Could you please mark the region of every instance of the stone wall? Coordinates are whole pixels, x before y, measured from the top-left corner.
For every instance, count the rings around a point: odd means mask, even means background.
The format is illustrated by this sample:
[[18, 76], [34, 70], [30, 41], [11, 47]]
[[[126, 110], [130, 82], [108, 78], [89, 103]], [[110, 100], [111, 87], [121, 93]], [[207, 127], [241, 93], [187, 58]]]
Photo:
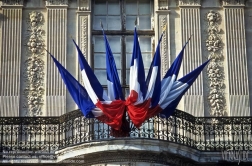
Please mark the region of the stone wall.
[[[252, 65], [252, 48], [250, 47], [252, 32], [251, 28], [252, 0], [215, 0], [211, 1], [203, 0], [154, 0], [154, 12], [153, 16], [156, 42], [162, 32], [163, 28], [167, 25], [161, 46], [162, 58], [162, 74], [164, 74], [191, 35], [191, 39], [185, 50], [183, 65], [180, 71], [179, 77], [185, 75], [208, 59], [212, 59], [208, 66], [181, 100], [178, 108], [196, 116], [251, 116], [250, 104], [252, 100], [251, 94], [252, 82], [250, 66]], [[74, 46], [70, 38], [75, 38], [90, 64], [92, 59], [91, 46], [91, 0], [41, 0], [37, 1], [19, 0], [1, 0], [0, 34], [1, 38], [0, 53], [0, 116], [58, 116], [77, 108], [66, 89], [64, 84], [55, 66], [45, 50], [46, 49], [54, 55], [76, 78], [80, 80], [80, 74]]]

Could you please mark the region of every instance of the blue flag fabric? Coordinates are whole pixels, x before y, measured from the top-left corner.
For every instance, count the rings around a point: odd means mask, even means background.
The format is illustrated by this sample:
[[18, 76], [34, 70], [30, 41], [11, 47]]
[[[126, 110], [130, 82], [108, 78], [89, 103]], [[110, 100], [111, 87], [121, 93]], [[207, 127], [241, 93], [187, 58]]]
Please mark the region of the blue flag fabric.
[[[135, 90], [138, 94], [138, 92], [141, 92], [141, 96], [137, 97], [144, 99], [146, 94], [146, 89], [145, 76], [144, 65], [143, 63], [141, 51], [138, 39], [138, 37], [137, 32], [135, 27], [134, 36], [134, 41], [132, 57], [131, 62], [131, 68], [135, 68], [134, 69], [130, 71], [130, 78], [132, 78], [130, 81], [130, 88], [131, 90]], [[139, 84], [140, 88], [140, 91], [136, 88], [136, 84]], [[142, 100], [140, 103], [143, 102]], [[134, 86], [131, 86], [132, 85]]]
[[[92, 94], [88, 92], [91, 98], [95, 105], [96, 103], [94, 98], [99, 97], [97, 98], [101, 101], [104, 101], [103, 94], [103, 88], [102, 86], [95, 75], [93, 71], [85, 59], [85, 58], [82, 53], [80, 49], [74, 40], [73, 41], [76, 47], [78, 54], [79, 61], [81, 72], [82, 72], [83, 79], [84, 84], [86, 88], [89, 88], [86, 90], [90, 90], [94, 91], [95, 94], [92, 95]], [[83, 75], [84, 75], [86, 76], [84, 77]], [[86, 82], [87, 80], [88, 82], [88, 83]]]
[[103, 29], [103, 34], [105, 43], [106, 53], [106, 62], [108, 86], [108, 94], [109, 98], [113, 100], [117, 100], [122, 99], [120, 100], [125, 100], [124, 97], [122, 90], [121, 84], [120, 81], [118, 74], [116, 65], [111, 49], [106, 36]]
[[[161, 85], [161, 78], [160, 69], [161, 65], [160, 48], [160, 44], [162, 39], [163, 33], [160, 38], [157, 46], [156, 51], [154, 55], [153, 60], [149, 69], [149, 71], [146, 80], [146, 87], [148, 88], [147, 91], [149, 91], [151, 84], [154, 86], [152, 90], [153, 91], [150, 97], [151, 99], [151, 108], [156, 107], [158, 104], [160, 99]], [[156, 76], [154, 79], [153, 76], [156, 75]]]
[[[168, 94], [172, 96], [173, 96], [173, 92], [177, 93], [174, 91], [180, 91], [178, 95], [175, 98], [167, 107], [162, 110], [160, 114], [163, 116], [165, 116], [167, 118], [172, 115], [180, 101], [182, 97], [187, 91], [191, 86], [193, 83], [197, 78], [201, 72], [210, 60], [208, 60], [194, 70], [183, 77], [174, 83], [174, 84], [171, 90], [171, 94]], [[169, 99], [169, 96], [168, 97]]]
[[190, 39], [189, 37], [189, 39], [184, 45], [178, 56], [176, 58], [167, 72], [161, 82], [161, 92], [159, 104], [161, 105], [165, 104], [164, 101], [169, 93], [172, 87], [172, 86], [177, 79], [178, 74], [180, 69], [183, 58], [185, 48], [188, 43]]
[[177, 57], [174, 61], [169, 69], [165, 75], [164, 78], [168, 78], [167, 77], [175, 75], [178, 76], [178, 75], [182, 61], [184, 53], [185, 48], [189, 41], [189, 39], [185, 44]]
[[58, 69], [65, 84], [70, 94], [75, 102], [78, 106], [80, 110], [81, 110], [85, 117], [90, 118], [94, 118], [94, 116], [91, 111], [95, 108], [95, 106], [93, 102], [91, 100], [86, 90], [71, 74], [55, 59], [53, 55], [52, 55], [48, 52], [53, 60]]

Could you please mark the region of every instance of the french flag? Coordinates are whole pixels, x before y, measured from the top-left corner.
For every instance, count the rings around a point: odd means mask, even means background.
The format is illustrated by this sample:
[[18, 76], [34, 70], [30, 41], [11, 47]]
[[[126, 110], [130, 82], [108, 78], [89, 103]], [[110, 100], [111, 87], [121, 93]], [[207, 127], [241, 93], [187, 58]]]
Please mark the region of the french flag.
[[60, 73], [63, 80], [70, 94], [77, 105], [82, 112], [85, 117], [90, 118], [98, 117], [103, 115], [103, 112], [98, 108], [96, 108], [96, 107], [90, 98], [86, 90], [70, 73], [55, 59], [53, 55], [52, 55], [47, 51], [53, 60], [58, 69], [59, 73]]
[[103, 34], [105, 43], [106, 53], [106, 60], [107, 76], [108, 94], [109, 99], [113, 101], [114, 100], [125, 100], [122, 90], [121, 84], [120, 81], [117, 70], [116, 64], [110, 47], [109, 43], [103, 29]]
[[137, 128], [141, 126], [142, 122], [144, 121], [147, 114], [147, 111], [150, 105], [150, 99], [148, 100], [144, 100], [146, 95], [146, 89], [145, 74], [143, 62], [142, 57], [141, 50], [139, 45], [137, 32], [135, 27], [134, 36], [134, 41], [133, 50], [130, 69], [130, 94], [128, 98], [127, 99], [126, 104], [128, 108], [128, 113], [132, 122]]
[[164, 101], [167, 97], [171, 90], [172, 86], [177, 79], [178, 74], [180, 69], [183, 58], [184, 51], [186, 46], [188, 43], [190, 39], [189, 37], [189, 39], [185, 44], [177, 57], [174, 61], [169, 69], [165, 75], [161, 82], [161, 93], [159, 103], [160, 104], [164, 103]]
[[165, 99], [160, 106], [163, 109], [160, 114], [163, 116], [168, 117], [173, 113], [178, 104], [182, 97], [190, 87], [196, 79], [207, 64], [210, 60], [208, 60], [200, 66], [194, 70], [177, 81], [174, 82], [172, 86], [169, 94]]
[[136, 29], [135, 27], [134, 36], [134, 41], [132, 57], [131, 61], [130, 72], [130, 94], [129, 98], [134, 105], [136, 105], [142, 103], [146, 94], [146, 90], [145, 75], [144, 66], [142, 58], [142, 56], [137, 33]]
[[82, 53], [75, 41], [73, 40], [74, 43], [78, 52], [79, 62], [83, 80], [85, 88], [87, 89], [88, 94], [90, 97], [92, 101], [96, 106], [97, 108], [101, 109], [104, 115], [97, 117], [96, 118], [104, 123], [105, 123], [110, 126], [114, 129], [116, 130], [120, 130], [122, 123], [123, 111], [125, 110], [125, 106], [124, 101], [120, 100], [118, 100], [110, 101], [108, 97], [102, 86], [93, 72], [93, 71], [90, 66], [89, 66]]
[[161, 83], [160, 66], [161, 62], [160, 51], [160, 43], [162, 39], [163, 33], [160, 38], [157, 46], [156, 51], [154, 55], [153, 60], [150, 67], [147, 77], [146, 82], [147, 91], [146, 93], [145, 100], [148, 100], [150, 97], [151, 99], [151, 107], [156, 107], [158, 104], [160, 97], [161, 87]]
[[159, 103], [161, 91], [161, 79], [160, 68], [161, 64], [160, 49], [160, 44], [162, 39], [163, 33], [160, 38], [157, 46], [156, 51], [154, 55], [153, 60], [150, 67], [146, 81], [146, 86], [148, 87], [146, 95], [145, 100], [151, 99], [151, 102], [150, 107], [147, 112], [145, 119], [146, 120], [154, 116], [161, 111], [161, 109], [158, 103]]

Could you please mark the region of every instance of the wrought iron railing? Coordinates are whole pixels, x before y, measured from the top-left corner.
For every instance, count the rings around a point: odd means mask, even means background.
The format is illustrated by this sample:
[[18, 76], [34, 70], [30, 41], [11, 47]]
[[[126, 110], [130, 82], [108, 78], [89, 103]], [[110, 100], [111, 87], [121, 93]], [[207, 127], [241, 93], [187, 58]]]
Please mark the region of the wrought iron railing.
[[[110, 132], [110, 128], [106, 124], [102, 123], [95, 119], [86, 119], [79, 110], [76, 110], [59, 117], [0, 117], [0, 159], [5, 155], [17, 153], [37, 153], [47, 155], [53, 154], [57, 150], [83, 143], [92, 141], [107, 140], [114, 139]], [[141, 128], [131, 128], [130, 136], [126, 139], [134, 139], [139, 138], [159, 140], [181, 144], [202, 151], [220, 151], [229, 149], [234, 150], [252, 150], [251, 132], [252, 126], [252, 117], [219, 117], [215, 118], [211, 117], [195, 117], [182, 111], [176, 110], [172, 116], [166, 119], [165, 118], [155, 117], [145, 122]]]

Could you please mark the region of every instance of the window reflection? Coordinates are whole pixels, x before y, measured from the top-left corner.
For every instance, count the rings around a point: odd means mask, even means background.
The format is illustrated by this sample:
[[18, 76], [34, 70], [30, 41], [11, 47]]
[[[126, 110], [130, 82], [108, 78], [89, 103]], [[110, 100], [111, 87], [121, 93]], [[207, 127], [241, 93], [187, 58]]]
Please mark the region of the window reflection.
[[141, 50], [142, 51], [143, 63], [144, 63], [146, 76], [152, 59], [152, 44], [152, 36], [155, 32], [149, 33], [154, 30], [151, 27], [151, 20], [153, 16], [153, 1], [149, 0], [126, 0], [122, 1], [116, 0], [93, 0], [93, 10], [92, 14], [93, 34], [93, 65], [96, 76], [100, 80], [102, 85], [106, 86], [107, 82], [106, 74], [105, 47], [104, 40], [101, 29], [100, 21], [102, 21], [104, 29], [106, 33], [111, 49], [113, 53], [118, 72], [122, 87], [127, 89], [124, 89], [125, 96], [128, 96], [129, 75], [131, 58], [132, 57], [135, 21], [137, 17], [138, 23], [137, 27], [138, 31], [143, 33], [138, 33]]

